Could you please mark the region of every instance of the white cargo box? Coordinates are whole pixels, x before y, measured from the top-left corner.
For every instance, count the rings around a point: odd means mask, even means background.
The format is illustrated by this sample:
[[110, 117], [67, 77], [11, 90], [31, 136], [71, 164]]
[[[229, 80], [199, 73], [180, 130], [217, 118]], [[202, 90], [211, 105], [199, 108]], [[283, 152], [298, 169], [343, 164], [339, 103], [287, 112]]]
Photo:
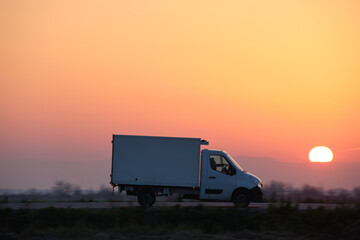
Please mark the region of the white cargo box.
[[140, 136], [118, 135], [113, 135], [113, 145], [112, 168], [111, 182], [114, 184], [133, 185], [171, 186], [180, 187], [200, 187], [200, 158], [201, 138], [185, 138], [163, 137]]

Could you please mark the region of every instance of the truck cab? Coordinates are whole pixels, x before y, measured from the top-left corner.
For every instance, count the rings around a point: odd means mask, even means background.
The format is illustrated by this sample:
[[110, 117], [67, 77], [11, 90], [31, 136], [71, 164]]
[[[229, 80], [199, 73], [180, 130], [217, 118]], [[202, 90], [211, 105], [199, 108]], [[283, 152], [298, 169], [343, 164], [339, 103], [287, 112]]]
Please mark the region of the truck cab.
[[228, 201], [232, 201], [239, 206], [247, 206], [252, 201], [258, 201], [262, 200], [262, 190], [263, 185], [260, 179], [254, 175], [244, 171], [230, 155], [224, 151], [203, 149], [202, 152], [201, 163], [202, 165], [200, 199], [206, 199]]

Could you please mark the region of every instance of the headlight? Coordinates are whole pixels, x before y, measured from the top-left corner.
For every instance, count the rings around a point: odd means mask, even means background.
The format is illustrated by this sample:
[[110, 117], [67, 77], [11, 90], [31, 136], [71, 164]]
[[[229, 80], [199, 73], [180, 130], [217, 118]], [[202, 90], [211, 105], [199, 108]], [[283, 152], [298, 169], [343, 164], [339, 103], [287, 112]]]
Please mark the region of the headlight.
[[263, 186], [260, 180], [259, 179], [252, 176], [250, 176], [250, 178], [257, 186], [261, 188]]

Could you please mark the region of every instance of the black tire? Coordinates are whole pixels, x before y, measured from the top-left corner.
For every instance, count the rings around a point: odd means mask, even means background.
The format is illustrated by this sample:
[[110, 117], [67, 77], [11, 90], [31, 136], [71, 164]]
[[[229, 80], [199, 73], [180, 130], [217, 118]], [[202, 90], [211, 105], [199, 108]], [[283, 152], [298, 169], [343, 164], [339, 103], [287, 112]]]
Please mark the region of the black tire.
[[141, 206], [146, 207], [150, 207], [154, 204], [156, 199], [155, 192], [151, 190], [141, 190], [138, 194], [138, 201]]
[[236, 206], [245, 208], [246, 207], [250, 204], [250, 197], [249, 193], [245, 190], [237, 190], [233, 195], [232, 200], [233, 202]]

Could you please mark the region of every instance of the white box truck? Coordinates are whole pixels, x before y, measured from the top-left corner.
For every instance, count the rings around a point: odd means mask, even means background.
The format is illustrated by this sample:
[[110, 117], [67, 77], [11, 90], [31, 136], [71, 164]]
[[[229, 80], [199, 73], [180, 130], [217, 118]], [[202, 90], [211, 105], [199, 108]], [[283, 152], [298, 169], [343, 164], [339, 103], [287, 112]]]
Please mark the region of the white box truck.
[[112, 146], [112, 155], [111, 180], [110, 184], [114, 187], [118, 187], [119, 192], [126, 191], [127, 195], [136, 195], [141, 206], [148, 207], [153, 205], [157, 196], [168, 196], [174, 194], [178, 194], [183, 198], [206, 200], [233, 201], [235, 205], [245, 207], [252, 201], [261, 201], [263, 184], [259, 178], [243, 170], [230, 155], [223, 151], [217, 150], [201, 149], [201, 145], [208, 145], [208, 142], [199, 138], [158, 137], [148, 136], [120, 135], [113, 135]]

